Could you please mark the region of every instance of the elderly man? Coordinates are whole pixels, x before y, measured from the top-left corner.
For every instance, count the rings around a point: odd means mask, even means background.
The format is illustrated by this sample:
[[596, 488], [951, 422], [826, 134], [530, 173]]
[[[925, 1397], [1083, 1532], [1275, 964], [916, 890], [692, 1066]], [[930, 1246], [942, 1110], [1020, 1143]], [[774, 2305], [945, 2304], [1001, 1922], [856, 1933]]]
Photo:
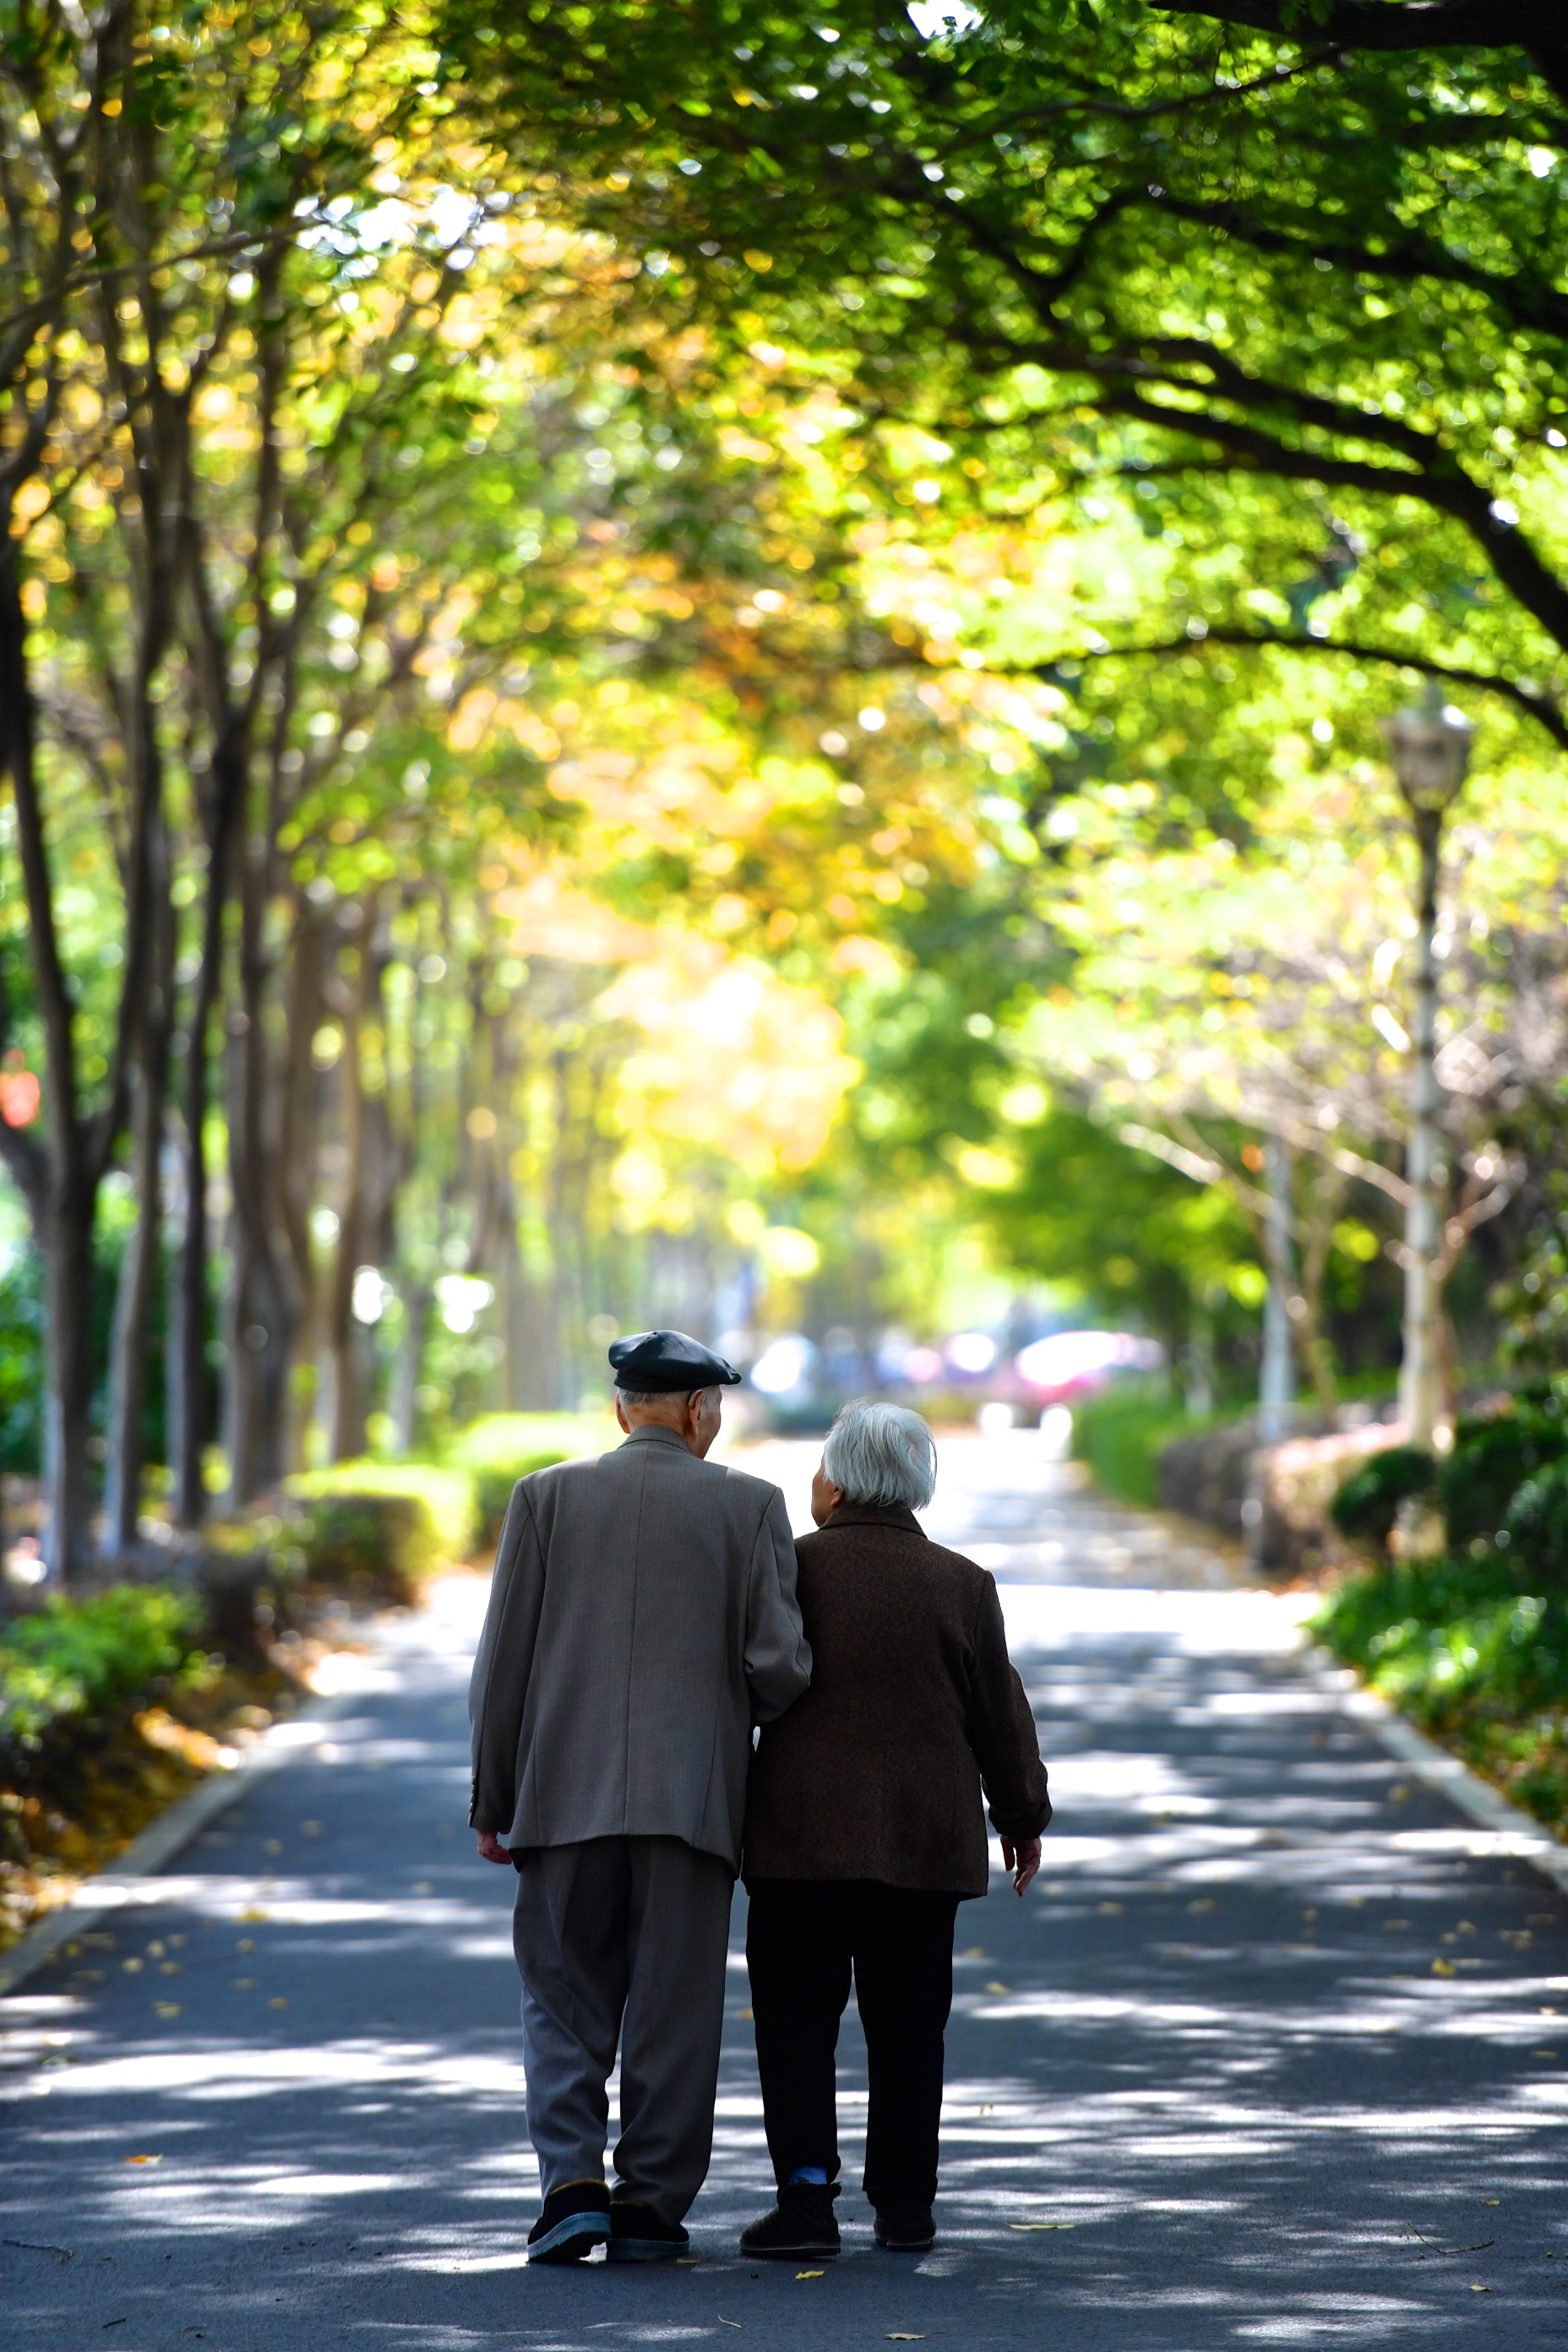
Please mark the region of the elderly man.
[[[782, 1495], [766, 1482], [705, 1462], [721, 1423], [721, 1389], [741, 1377], [721, 1359], [683, 1334], [657, 1330], [617, 1340], [609, 1349], [625, 1444], [601, 1459], [558, 1465], [519, 1482], [507, 1516], [470, 1694], [474, 1769], [471, 1819], [484, 1857], [517, 1867], [514, 1947], [521, 1975], [530, 2130], [541, 2166], [543, 2208], [529, 2237], [530, 2261], [577, 2262], [599, 2242], [615, 2261], [669, 2260], [689, 2245], [682, 2221], [706, 2176], [710, 2155], [731, 1892], [738, 1864], [753, 1727], [785, 1711], [809, 1685], [810, 1658], [795, 1599], [795, 1551]], [[604, 2179], [608, 2076], [621, 2043], [621, 2122], [613, 2198]]]

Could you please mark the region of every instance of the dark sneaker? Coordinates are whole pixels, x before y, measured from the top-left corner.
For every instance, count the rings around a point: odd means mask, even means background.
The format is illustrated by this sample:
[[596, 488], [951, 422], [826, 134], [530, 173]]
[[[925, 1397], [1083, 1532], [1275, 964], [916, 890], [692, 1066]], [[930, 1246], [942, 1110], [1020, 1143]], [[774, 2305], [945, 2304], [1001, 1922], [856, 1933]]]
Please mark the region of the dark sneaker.
[[742, 2231], [739, 2244], [743, 2254], [761, 2258], [824, 2260], [837, 2257], [841, 2250], [840, 2235], [832, 2207], [838, 2193], [837, 2185], [798, 2184], [781, 2189], [775, 2208]]
[[569, 2183], [551, 2192], [527, 2240], [529, 2263], [563, 2263], [581, 2262], [595, 2245], [607, 2243], [611, 2235], [610, 2203], [607, 2185], [601, 2180], [586, 2179]]
[[875, 2236], [878, 2245], [889, 2251], [906, 2252], [922, 2252], [933, 2247], [936, 2234], [932, 2211], [927, 2209], [900, 2212], [877, 2211], [875, 2218]]
[[610, 2203], [610, 2236], [606, 2259], [613, 2263], [647, 2263], [671, 2260], [688, 2252], [690, 2236], [681, 2225], [665, 2221], [646, 2204], [631, 2199], [615, 2198]]

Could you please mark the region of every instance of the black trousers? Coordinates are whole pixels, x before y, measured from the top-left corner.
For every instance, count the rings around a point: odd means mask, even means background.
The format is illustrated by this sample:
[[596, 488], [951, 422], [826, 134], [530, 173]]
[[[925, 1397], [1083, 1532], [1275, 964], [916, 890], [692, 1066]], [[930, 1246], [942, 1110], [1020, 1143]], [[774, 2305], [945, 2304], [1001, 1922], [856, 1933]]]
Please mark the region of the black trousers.
[[747, 1953], [768, 2147], [780, 2186], [800, 2167], [821, 2166], [831, 2182], [839, 2171], [835, 2092], [835, 2053], [852, 1975], [868, 2054], [869, 2105], [864, 2189], [874, 2207], [893, 2213], [927, 2209], [936, 2195], [944, 2029], [951, 2009], [956, 1895], [897, 1888], [871, 1881], [819, 1882], [751, 1881]]

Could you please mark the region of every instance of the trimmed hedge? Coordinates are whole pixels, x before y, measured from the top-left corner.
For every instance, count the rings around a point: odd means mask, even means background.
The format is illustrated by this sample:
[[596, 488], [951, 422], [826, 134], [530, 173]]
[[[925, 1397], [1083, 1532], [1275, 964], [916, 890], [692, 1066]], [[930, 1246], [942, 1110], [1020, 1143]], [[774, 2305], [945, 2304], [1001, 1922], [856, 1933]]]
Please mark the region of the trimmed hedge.
[[1086, 1463], [1100, 1491], [1126, 1503], [1150, 1507], [1158, 1501], [1158, 1465], [1163, 1449], [1178, 1438], [1191, 1435], [1205, 1425], [1186, 1415], [1163, 1387], [1131, 1385], [1111, 1388], [1073, 1406], [1072, 1454]]

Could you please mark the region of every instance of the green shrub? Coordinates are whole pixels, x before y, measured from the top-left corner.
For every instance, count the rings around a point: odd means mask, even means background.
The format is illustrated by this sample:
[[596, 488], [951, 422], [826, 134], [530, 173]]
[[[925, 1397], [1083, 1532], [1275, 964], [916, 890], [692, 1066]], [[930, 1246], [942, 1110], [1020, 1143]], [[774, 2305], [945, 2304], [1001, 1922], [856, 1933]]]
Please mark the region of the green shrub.
[[1510, 1505], [1521, 1487], [1538, 1472], [1568, 1454], [1568, 1423], [1552, 1398], [1549, 1403], [1528, 1397], [1516, 1401], [1512, 1410], [1489, 1418], [1462, 1417], [1457, 1425], [1455, 1448], [1438, 1468], [1436, 1492], [1451, 1547], [1460, 1550], [1478, 1541], [1490, 1542], [1506, 1525]]
[[472, 1473], [482, 1545], [489, 1547], [497, 1544], [515, 1486], [520, 1478], [569, 1458], [562, 1450], [546, 1450], [502, 1465], [488, 1465]]
[[349, 1492], [315, 1494], [304, 1504], [297, 1532], [308, 1581], [365, 1601], [407, 1605], [416, 1599], [420, 1583], [442, 1555], [442, 1544], [431, 1510], [421, 1496], [412, 1494]]
[[1395, 1444], [1376, 1452], [1340, 1487], [1329, 1508], [1335, 1526], [1348, 1540], [1367, 1545], [1384, 1555], [1403, 1502], [1432, 1491], [1436, 1467], [1434, 1457], [1423, 1449]]
[[1149, 1507], [1156, 1502], [1158, 1458], [1167, 1444], [1201, 1427], [1174, 1403], [1163, 1384], [1139, 1384], [1112, 1388], [1073, 1406], [1073, 1454], [1087, 1464], [1097, 1486], [1107, 1494], [1127, 1503]]
[[69, 1717], [103, 1716], [160, 1676], [177, 1672], [203, 1650], [200, 1601], [195, 1594], [165, 1587], [121, 1585], [83, 1600], [56, 1599], [37, 1613], [14, 1621], [0, 1630], [0, 1747], [35, 1750], [56, 1725]]
[[422, 1506], [435, 1535], [437, 1551], [452, 1561], [465, 1561], [474, 1549], [477, 1538], [477, 1512], [473, 1476], [467, 1465], [437, 1465], [415, 1462], [389, 1464], [365, 1458], [336, 1465], [329, 1469], [295, 1475], [287, 1482], [287, 1493], [310, 1514], [317, 1501], [327, 1496], [338, 1501], [353, 1496], [407, 1500]]
[[499, 1413], [482, 1416], [465, 1429], [447, 1450], [445, 1459], [451, 1466], [467, 1472], [473, 1480], [480, 1541], [489, 1547], [498, 1540], [514, 1485], [520, 1478], [561, 1461], [601, 1452], [619, 1442], [620, 1431], [607, 1416], [590, 1413]]
[[1528, 1481], [1513, 1498], [1507, 1514], [1505, 1532], [1516, 1563], [1516, 1570], [1557, 1585], [1568, 1583], [1568, 1461], [1559, 1460]]
[[1385, 1562], [1345, 1580], [1323, 1603], [1311, 1628], [1334, 1655], [1361, 1670], [1370, 1684], [1541, 1819], [1561, 1829], [1568, 1813], [1568, 1593], [1549, 1587], [1533, 1589], [1510, 1547], [1422, 1564]]

